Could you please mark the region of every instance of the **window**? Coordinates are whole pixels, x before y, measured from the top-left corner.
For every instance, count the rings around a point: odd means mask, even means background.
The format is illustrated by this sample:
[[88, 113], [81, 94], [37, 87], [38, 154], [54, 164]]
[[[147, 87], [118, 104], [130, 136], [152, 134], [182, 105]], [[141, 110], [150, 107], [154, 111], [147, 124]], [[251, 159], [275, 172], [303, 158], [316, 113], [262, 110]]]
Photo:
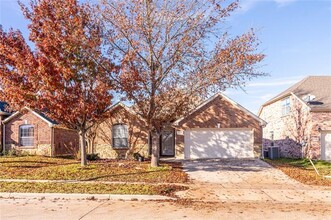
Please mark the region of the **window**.
[[114, 125], [112, 129], [112, 142], [113, 148], [128, 148], [128, 130], [126, 125], [120, 124], [116, 124], [118, 125]]
[[20, 146], [34, 146], [34, 127], [31, 125], [23, 125], [21, 126], [20, 127], [20, 138], [19, 143], [20, 141]]
[[290, 106], [290, 97], [287, 98], [282, 101], [282, 115], [285, 116], [289, 114], [291, 109]]

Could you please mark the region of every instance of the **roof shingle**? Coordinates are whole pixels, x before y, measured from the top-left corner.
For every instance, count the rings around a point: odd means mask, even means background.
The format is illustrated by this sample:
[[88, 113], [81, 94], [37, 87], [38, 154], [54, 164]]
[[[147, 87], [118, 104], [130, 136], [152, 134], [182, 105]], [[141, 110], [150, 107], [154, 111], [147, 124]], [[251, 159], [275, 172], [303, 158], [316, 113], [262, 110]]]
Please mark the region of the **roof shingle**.
[[[262, 106], [268, 105], [280, 99], [284, 98], [292, 93], [299, 97], [301, 99], [307, 95], [311, 95], [315, 96], [314, 102], [308, 103], [312, 110], [331, 110], [331, 76], [308, 76], [299, 82], [289, 88], [268, 101]], [[318, 102], [320, 104], [314, 104]]]

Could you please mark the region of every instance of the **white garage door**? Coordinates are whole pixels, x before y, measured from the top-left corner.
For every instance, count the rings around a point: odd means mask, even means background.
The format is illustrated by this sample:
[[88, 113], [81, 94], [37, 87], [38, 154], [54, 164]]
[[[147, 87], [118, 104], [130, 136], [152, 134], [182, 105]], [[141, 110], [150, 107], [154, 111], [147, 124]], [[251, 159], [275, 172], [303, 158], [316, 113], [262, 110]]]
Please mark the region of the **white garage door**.
[[331, 160], [331, 131], [325, 132], [327, 131], [323, 132], [322, 131], [321, 138], [321, 159], [324, 160]]
[[213, 158], [250, 158], [254, 157], [253, 150], [253, 131], [249, 129], [209, 129], [199, 129], [189, 130], [185, 131], [184, 138], [184, 154], [186, 159]]

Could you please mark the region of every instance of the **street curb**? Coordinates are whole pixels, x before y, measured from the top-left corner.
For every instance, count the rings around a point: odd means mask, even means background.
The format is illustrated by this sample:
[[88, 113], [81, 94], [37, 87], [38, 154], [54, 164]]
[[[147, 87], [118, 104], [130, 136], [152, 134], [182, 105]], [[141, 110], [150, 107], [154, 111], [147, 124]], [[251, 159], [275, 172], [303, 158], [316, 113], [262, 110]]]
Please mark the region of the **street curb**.
[[109, 200], [130, 201], [145, 201], [166, 200], [175, 200], [177, 199], [171, 197], [158, 195], [129, 195], [107, 194], [76, 194], [54, 193], [12, 193], [2, 192], [4, 193], [0, 193], [0, 198], [21, 199], [37, 199], [41, 200], [46, 199], [77, 199], [98, 200]]
[[118, 185], [122, 184], [131, 185], [150, 185], [154, 186], [165, 185], [184, 186], [188, 187], [189, 185], [189, 183], [167, 183], [143, 182], [135, 182], [115, 181], [103, 181], [83, 180], [49, 180], [21, 179], [0, 179], [0, 182], [10, 182], [29, 183], [59, 183], [78, 184], [103, 184]]

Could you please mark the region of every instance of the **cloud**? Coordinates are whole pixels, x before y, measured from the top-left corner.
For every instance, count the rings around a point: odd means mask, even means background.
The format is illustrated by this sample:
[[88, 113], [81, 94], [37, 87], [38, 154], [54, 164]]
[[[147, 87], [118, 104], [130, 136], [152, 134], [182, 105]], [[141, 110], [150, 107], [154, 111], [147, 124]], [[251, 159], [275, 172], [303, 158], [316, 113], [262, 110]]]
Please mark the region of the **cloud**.
[[240, 7], [238, 11], [240, 13], [244, 13], [250, 10], [256, 6], [256, 4], [261, 0], [243, 0], [239, 2], [239, 7]]
[[304, 78], [306, 76], [293, 76], [291, 77], [282, 78], [274, 79], [266, 79], [266, 81], [264, 82], [256, 82], [248, 83], [246, 87], [270, 87], [281, 86], [292, 85], [298, 82]]
[[296, 80], [283, 80], [285, 81], [271, 82], [261, 82], [251, 83], [246, 86], [247, 87], [266, 87], [275, 86], [290, 85], [295, 83], [299, 81]]

